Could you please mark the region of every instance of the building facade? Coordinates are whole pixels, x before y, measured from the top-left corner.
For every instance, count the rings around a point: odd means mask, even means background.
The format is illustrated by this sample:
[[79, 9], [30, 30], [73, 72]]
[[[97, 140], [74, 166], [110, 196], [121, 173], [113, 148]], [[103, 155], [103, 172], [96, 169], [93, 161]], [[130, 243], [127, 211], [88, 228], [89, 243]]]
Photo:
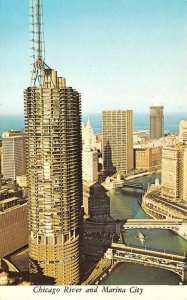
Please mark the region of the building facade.
[[95, 149], [96, 140], [96, 136], [94, 134], [93, 129], [91, 125], [89, 118], [85, 126], [84, 125], [82, 122], [82, 137], [83, 145], [85, 145], [89, 148], [91, 149]]
[[12, 130], [10, 131], [4, 132], [2, 135], [2, 173], [5, 178], [9, 178], [16, 179], [16, 176], [20, 176], [25, 175], [26, 171], [25, 158], [25, 140], [24, 133], [21, 131]]
[[100, 222], [104, 222], [108, 220], [110, 213], [110, 199], [107, 195], [106, 193], [107, 191], [100, 183], [96, 182], [91, 184], [86, 182], [84, 182], [83, 187], [83, 202], [85, 217], [88, 217], [96, 221]]
[[97, 135], [96, 133], [96, 142], [95, 147], [98, 151], [99, 149], [101, 153], [102, 151], [102, 133], [98, 133]]
[[135, 163], [135, 169], [145, 169], [149, 171], [151, 171], [160, 170], [161, 166], [161, 162], [162, 148], [160, 147], [156, 148], [146, 148], [134, 149], [135, 155], [134, 159]]
[[16, 181], [19, 186], [23, 188], [26, 188], [27, 186], [27, 180], [26, 175], [22, 175], [24, 176], [18, 176], [16, 177]]
[[27, 205], [26, 201], [22, 197], [22, 189], [13, 184], [7, 185], [1, 185], [1, 179], [0, 181], [0, 226], [1, 230], [0, 239], [0, 259], [3, 257], [8, 255], [28, 244], [28, 229], [27, 222], [28, 224], [27, 211]]
[[0, 144], [0, 177], [2, 174], [2, 146]]
[[88, 120], [86, 125], [85, 128], [83, 123], [82, 128], [83, 147], [82, 154], [82, 168], [83, 180], [92, 182], [97, 181], [98, 177], [98, 153], [96, 149], [95, 148], [96, 141], [96, 137], [93, 132], [93, 128], [92, 128], [89, 120]]
[[183, 199], [186, 203], [187, 201], [187, 148], [186, 146], [184, 150], [183, 163], [184, 168], [183, 173]]
[[29, 256], [30, 264], [29, 269], [32, 282], [36, 284], [55, 284], [59, 285], [70, 284], [79, 284], [79, 244], [82, 197], [82, 179], [81, 156], [82, 147], [81, 130], [81, 107], [80, 94], [75, 90], [70, 87], [66, 87], [65, 79], [57, 76], [57, 71], [48, 68], [45, 72], [44, 82], [43, 86], [31, 87], [27, 88], [24, 92], [25, 110], [25, 123], [27, 138], [26, 142], [27, 162], [27, 177], [29, 212]]
[[181, 145], [176, 145], [178, 146], [165, 148], [162, 151], [162, 175], [161, 196], [163, 197], [172, 200], [182, 200], [187, 201], [186, 194], [186, 183], [187, 165], [186, 161], [187, 161], [186, 155], [187, 151], [185, 147]]
[[82, 157], [82, 168], [83, 180], [92, 182], [97, 181], [98, 177], [98, 155], [97, 151], [95, 151], [91, 149], [89, 149], [83, 146]]
[[152, 139], [156, 139], [161, 137], [164, 136], [164, 121], [163, 106], [151, 106], [150, 109], [150, 138]]
[[112, 175], [117, 172], [121, 174], [126, 174], [133, 169], [133, 114], [132, 110], [116, 110], [112, 111], [103, 111], [102, 113], [103, 147], [103, 164], [104, 170], [106, 175]]
[[179, 141], [180, 143], [184, 143], [187, 144], [187, 120], [181, 120], [179, 126]]

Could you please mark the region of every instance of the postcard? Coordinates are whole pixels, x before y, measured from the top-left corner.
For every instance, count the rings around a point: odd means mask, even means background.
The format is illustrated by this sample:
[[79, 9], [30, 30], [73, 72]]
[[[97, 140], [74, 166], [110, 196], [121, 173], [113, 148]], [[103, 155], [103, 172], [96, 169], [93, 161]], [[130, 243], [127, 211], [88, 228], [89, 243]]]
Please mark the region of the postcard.
[[0, 300], [21, 299], [82, 299], [102, 297], [107, 300], [114, 299], [186, 299], [187, 288], [187, 99], [187, 1], [183, 0], [15, 0], [0, 0], [1, 41], [0, 50], [1, 69], [0, 124]]

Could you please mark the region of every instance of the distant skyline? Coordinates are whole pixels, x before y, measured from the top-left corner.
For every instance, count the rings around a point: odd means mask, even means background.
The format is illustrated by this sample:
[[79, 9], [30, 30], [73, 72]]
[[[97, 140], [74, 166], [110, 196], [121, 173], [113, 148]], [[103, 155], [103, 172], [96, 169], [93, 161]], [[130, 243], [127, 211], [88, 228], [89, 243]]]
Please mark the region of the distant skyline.
[[[149, 112], [149, 105], [164, 105], [164, 111], [171, 112], [187, 112], [187, 1], [183, 0], [56, 0], [43, 0], [46, 55], [46, 63], [67, 79], [67, 84], [76, 88], [82, 95], [82, 101], [83, 113], [100, 112], [107, 109], [132, 109], [137, 112]], [[1, 63], [0, 76], [0, 114], [23, 114], [23, 89], [30, 85], [29, 52], [29, 0], [0, 0], [0, 35], [1, 39], [0, 50]]]

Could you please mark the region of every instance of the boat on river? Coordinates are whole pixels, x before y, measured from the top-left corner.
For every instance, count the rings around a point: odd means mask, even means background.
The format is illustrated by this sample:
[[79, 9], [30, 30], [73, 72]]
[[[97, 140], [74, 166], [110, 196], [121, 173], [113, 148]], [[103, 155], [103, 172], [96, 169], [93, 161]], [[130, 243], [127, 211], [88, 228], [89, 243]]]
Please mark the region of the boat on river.
[[138, 232], [137, 236], [138, 236], [139, 241], [143, 243], [144, 241], [145, 243], [145, 237], [143, 233], [142, 232]]

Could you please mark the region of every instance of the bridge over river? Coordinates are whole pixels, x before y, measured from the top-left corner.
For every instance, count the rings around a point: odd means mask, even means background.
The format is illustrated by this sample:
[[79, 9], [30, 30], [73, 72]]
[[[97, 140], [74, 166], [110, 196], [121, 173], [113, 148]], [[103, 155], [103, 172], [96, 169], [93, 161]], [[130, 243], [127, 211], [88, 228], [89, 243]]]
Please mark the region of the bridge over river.
[[173, 231], [183, 237], [187, 239], [187, 221], [182, 220], [178, 219], [174, 219], [170, 220], [164, 219], [128, 219], [126, 223], [123, 226], [124, 229], [134, 229], [138, 228], [155, 229], [168, 229]]
[[173, 272], [179, 275], [183, 283], [187, 284], [187, 259], [186, 255], [180, 255], [172, 253], [164, 253], [158, 250], [148, 249], [131, 246], [127, 246], [123, 244], [116, 243], [112, 243], [110, 249], [109, 247], [105, 254], [105, 258], [111, 260], [112, 264], [119, 262], [129, 262], [133, 263], [142, 264], [145, 266], [149, 266], [156, 267], [168, 270]]
[[142, 190], [144, 193], [147, 189], [147, 184], [138, 183], [128, 182], [124, 182], [122, 186], [124, 189], [129, 189], [138, 190]]

